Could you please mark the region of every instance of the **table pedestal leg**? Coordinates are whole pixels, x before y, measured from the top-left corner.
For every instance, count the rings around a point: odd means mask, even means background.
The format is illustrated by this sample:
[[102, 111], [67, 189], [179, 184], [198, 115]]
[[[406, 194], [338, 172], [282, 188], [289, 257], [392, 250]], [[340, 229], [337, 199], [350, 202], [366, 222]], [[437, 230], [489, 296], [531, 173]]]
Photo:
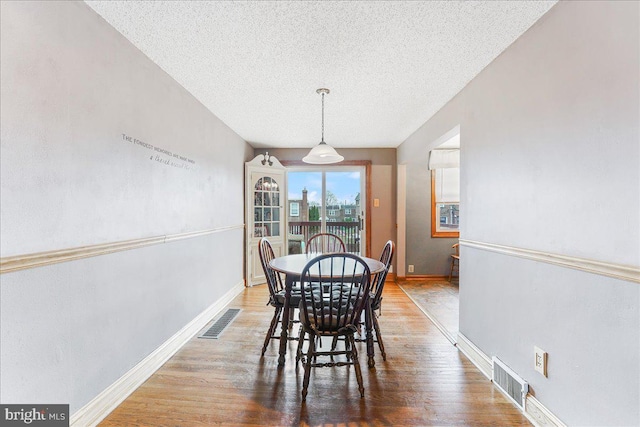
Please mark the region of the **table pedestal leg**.
[[368, 362], [368, 368], [375, 368], [374, 349], [373, 326], [373, 321], [372, 317], [374, 314], [371, 307], [370, 301], [367, 301], [365, 312], [366, 337], [366, 341]]
[[285, 282], [285, 296], [284, 307], [282, 315], [282, 324], [280, 342], [279, 353], [278, 366], [280, 367], [284, 366], [287, 347], [288, 333], [290, 318], [289, 311], [290, 313], [290, 303], [291, 291], [293, 283], [293, 277], [290, 275], [286, 275]]

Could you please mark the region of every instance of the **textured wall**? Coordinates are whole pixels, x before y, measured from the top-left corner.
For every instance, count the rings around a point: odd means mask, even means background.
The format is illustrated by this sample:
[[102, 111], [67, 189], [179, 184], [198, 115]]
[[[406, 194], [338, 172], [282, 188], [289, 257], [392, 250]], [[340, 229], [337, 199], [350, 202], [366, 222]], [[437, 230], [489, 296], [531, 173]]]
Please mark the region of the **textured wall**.
[[2, 257], [225, 227], [239, 227], [216, 234], [1, 275], [1, 394], [3, 403], [70, 403], [72, 413], [93, 398], [243, 279], [243, 186], [244, 162], [253, 154], [247, 144], [82, 2], [1, 2], [1, 151], [1, 237]]
[[[427, 180], [425, 157], [430, 142], [458, 124], [461, 128], [461, 239], [622, 265], [640, 266], [639, 84], [640, 68], [639, 6], [637, 2], [560, 2], [471, 82], [470, 84], [398, 148], [398, 162], [407, 164], [415, 180]], [[461, 248], [460, 331], [489, 356], [497, 356], [529, 382], [535, 397], [568, 425], [640, 425], [640, 287], [635, 283], [465, 246]], [[549, 375], [546, 379], [532, 369], [534, 344], [549, 352]], [[423, 190], [407, 183], [407, 200], [421, 196]], [[408, 261], [425, 247], [407, 243]], [[416, 224], [415, 212], [407, 211], [407, 224]]]

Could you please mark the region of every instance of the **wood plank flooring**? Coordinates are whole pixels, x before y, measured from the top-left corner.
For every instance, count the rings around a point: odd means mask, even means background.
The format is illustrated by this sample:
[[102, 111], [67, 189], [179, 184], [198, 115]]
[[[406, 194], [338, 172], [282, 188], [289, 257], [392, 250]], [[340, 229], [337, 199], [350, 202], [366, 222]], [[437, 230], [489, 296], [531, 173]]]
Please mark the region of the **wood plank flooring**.
[[441, 332], [445, 333], [452, 342], [456, 343], [459, 326], [459, 286], [457, 280], [450, 284], [448, 281], [439, 279], [426, 279], [422, 280], [412, 280], [399, 282], [398, 284], [423, 311], [441, 328]]
[[264, 357], [260, 357], [263, 340], [273, 312], [272, 307], [264, 305], [269, 297], [266, 285], [248, 288], [230, 304], [229, 308], [241, 308], [242, 312], [217, 340], [193, 338], [160, 369], [106, 418], [100, 426], [390, 426], [512, 426], [531, 425], [516, 407], [511, 404], [434, 326], [394, 283], [386, 283], [381, 315], [379, 319], [387, 354], [386, 363], [376, 352], [376, 369], [367, 369], [365, 343], [359, 343], [359, 359], [363, 370], [365, 397], [359, 398], [353, 367], [316, 368], [312, 370], [307, 400], [303, 405], [301, 398], [303, 368], [295, 369], [295, 341], [289, 343], [285, 368], [277, 369], [278, 343], [273, 339]]

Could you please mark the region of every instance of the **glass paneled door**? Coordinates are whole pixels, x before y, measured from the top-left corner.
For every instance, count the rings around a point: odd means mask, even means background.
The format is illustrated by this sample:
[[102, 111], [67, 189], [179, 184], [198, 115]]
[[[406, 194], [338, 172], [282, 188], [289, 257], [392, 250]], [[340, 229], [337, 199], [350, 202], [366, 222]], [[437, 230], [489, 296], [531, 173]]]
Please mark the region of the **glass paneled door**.
[[336, 234], [344, 241], [348, 251], [357, 254], [364, 254], [366, 232], [364, 228], [366, 211], [364, 202], [365, 198], [364, 168], [359, 166], [333, 167], [297, 167], [287, 169], [287, 192], [288, 245], [287, 252], [291, 254], [304, 252], [304, 246], [307, 240], [316, 233], [325, 232]]
[[266, 237], [281, 237], [281, 224], [280, 215], [281, 211], [280, 198], [281, 191], [280, 186], [276, 177], [268, 176], [262, 176], [258, 173], [251, 177], [257, 178], [253, 187], [253, 195], [254, 201], [253, 208], [254, 212], [253, 237], [257, 238]]
[[249, 286], [265, 283], [266, 279], [258, 253], [258, 244], [261, 238], [265, 237], [269, 240], [276, 256], [280, 256], [286, 253], [284, 249], [286, 238], [284, 210], [284, 195], [286, 191], [285, 172], [284, 168], [274, 157], [270, 157], [270, 162], [262, 163], [264, 156], [260, 155], [246, 165], [246, 202], [247, 216], [246, 220], [247, 228], [247, 282]]

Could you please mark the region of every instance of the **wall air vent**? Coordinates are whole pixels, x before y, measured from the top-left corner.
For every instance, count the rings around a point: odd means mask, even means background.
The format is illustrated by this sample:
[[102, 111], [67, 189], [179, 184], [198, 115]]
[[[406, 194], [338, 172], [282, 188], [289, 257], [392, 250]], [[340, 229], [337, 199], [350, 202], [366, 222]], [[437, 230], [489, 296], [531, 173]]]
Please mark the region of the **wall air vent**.
[[518, 406], [521, 410], [525, 411], [525, 406], [526, 396], [528, 392], [528, 383], [526, 382], [500, 360], [494, 356], [492, 359], [492, 380], [497, 387]]
[[220, 335], [226, 328], [235, 318], [241, 310], [239, 309], [229, 309], [216, 321], [215, 321], [209, 329], [197, 338], [218, 339]]

